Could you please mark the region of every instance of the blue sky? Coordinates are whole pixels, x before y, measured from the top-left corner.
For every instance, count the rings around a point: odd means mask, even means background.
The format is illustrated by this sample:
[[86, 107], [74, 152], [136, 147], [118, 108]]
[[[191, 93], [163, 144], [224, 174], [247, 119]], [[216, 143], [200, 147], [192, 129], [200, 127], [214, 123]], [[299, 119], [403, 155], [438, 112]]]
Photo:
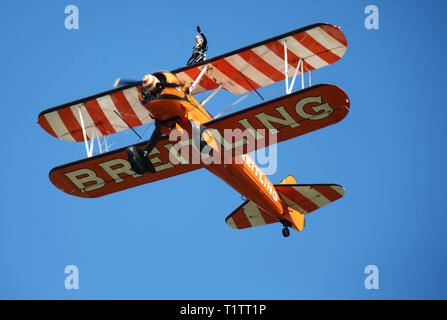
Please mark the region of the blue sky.
[[[3, 133], [0, 138], [3, 152], [0, 215], [0, 299], [385, 299], [446, 299], [446, 238], [447, 208], [444, 195], [446, 177], [445, 126], [445, 45], [442, 35], [446, 3], [439, 1], [275, 1], [227, 1], [223, 4], [200, 2], [170, 1], [169, 5], [151, 1], [72, 1], [4, 2], [0, 3], [1, 69], [0, 88], [2, 103]], [[275, 184], [291, 173], [302, 183], [338, 183], [346, 188], [346, 197], [307, 217], [307, 228], [284, 240], [278, 224], [239, 231], [228, 228], [223, 219], [243, 202], [235, 191], [204, 169], [98, 199], [74, 198], [57, 190], [48, 179], [49, 169], [85, 157], [84, 144], [60, 141], [50, 136], [36, 124], [39, 111], [109, 89], [117, 77], [137, 78], [159, 69], [172, 70], [185, 64], [193, 47], [196, 24], [201, 26], [209, 41], [208, 58], [317, 22], [340, 25], [348, 40], [348, 52], [338, 63], [312, 73], [313, 83], [329, 83], [342, 87], [351, 99], [351, 110], [346, 119], [335, 125], [278, 145], [278, 171], [269, 177]], [[379, 30], [366, 30], [364, 7], [373, 3], [379, 7]], [[71, 3], [79, 7], [79, 30], [66, 30], [64, 8]], [[366, 290], [364, 268], [371, 263], [379, 268], [379, 290]], [[66, 290], [64, 269], [68, 264], [79, 267], [79, 290]], [[216, 115], [238, 98], [224, 92], [206, 107]], [[284, 93], [284, 83], [259, 90], [268, 100]], [[257, 95], [251, 95], [232, 111], [260, 103]], [[120, 143], [135, 143], [137, 138], [129, 134]]]

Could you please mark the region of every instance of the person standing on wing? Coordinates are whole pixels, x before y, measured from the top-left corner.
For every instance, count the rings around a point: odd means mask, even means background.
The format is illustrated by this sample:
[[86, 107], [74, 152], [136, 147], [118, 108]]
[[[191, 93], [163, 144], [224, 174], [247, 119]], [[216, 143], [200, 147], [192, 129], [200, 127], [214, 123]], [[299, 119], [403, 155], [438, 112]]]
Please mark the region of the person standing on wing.
[[207, 44], [207, 40], [205, 36], [201, 30], [199, 26], [197, 26], [197, 30], [200, 34], [195, 37], [196, 44], [193, 48], [193, 52], [191, 57], [190, 58], [187, 63], [187, 66], [197, 63], [201, 61], [205, 60], [206, 56], [205, 53], [208, 49]]

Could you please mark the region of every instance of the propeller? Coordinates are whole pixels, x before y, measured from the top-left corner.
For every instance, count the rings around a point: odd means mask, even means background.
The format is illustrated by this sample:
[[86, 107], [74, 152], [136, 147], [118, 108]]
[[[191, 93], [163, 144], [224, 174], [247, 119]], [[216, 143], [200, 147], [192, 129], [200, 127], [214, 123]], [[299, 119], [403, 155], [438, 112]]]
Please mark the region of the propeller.
[[114, 83], [113, 87], [115, 88], [119, 86], [132, 85], [141, 85], [142, 81], [141, 80], [129, 79], [117, 78]]

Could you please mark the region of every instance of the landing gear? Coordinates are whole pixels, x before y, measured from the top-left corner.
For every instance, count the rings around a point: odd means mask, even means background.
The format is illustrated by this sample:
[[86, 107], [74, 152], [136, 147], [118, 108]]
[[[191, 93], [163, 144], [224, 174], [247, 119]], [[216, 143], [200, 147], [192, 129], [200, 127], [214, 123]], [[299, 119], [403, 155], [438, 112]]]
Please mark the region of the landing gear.
[[144, 157], [147, 157], [155, 146], [161, 136], [161, 132], [160, 123], [157, 121], [155, 121], [155, 129], [147, 145], [144, 150]]
[[139, 148], [135, 146], [131, 146], [126, 149], [126, 153], [129, 161], [133, 170], [138, 174], [142, 175], [147, 172], [155, 172], [155, 171], [152, 164], [148, 158], [144, 156], [144, 151]]
[[290, 227], [293, 225], [289, 222], [291, 221], [286, 220], [282, 220], [279, 222], [281, 222], [283, 226], [282, 233], [283, 237], [287, 238], [288, 237], [290, 236], [290, 232], [289, 227]]
[[285, 238], [290, 236], [290, 230], [286, 227], [285, 226], [282, 230], [282, 234], [284, 238], [285, 236]]
[[133, 170], [138, 174], [144, 174], [147, 172], [151, 173], [155, 173], [156, 171], [148, 157], [152, 150], [155, 146], [161, 136], [160, 124], [156, 120], [155, 125], [155, 129], [146, 147], [145, 147], [144, 151], [139, 148], [135, 146], [131, 146], [126, 149], [126, 153], [129, 161]]

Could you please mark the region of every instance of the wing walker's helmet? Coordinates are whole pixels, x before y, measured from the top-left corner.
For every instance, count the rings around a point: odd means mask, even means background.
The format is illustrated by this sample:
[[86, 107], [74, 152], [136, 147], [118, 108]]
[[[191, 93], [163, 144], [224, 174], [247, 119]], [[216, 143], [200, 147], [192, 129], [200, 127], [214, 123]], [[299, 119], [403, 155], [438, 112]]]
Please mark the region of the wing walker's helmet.
[[157, 83], [159, 83], [159, 81], [155, 76], [151, 75], [145, 75], [142, 82], [143, 88], [152, 93], [156, 91], [157, 87]]

